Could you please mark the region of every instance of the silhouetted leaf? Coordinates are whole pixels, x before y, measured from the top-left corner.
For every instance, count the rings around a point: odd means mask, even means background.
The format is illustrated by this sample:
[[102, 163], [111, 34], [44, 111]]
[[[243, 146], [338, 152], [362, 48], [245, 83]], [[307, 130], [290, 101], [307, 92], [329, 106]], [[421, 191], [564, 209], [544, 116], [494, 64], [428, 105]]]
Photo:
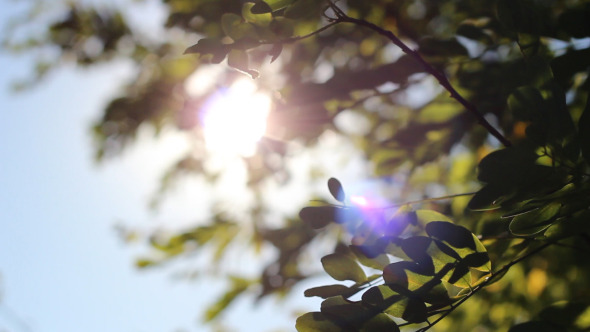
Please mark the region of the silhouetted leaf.
[[399, 285], [404, 288], [408, 289], [408, 277], [406, 272], [406, 268], [414, 263], [404, 261], [400, 262], [397, 262], [387, 265], [383, 271], [383, 278], [386, 284], [392, 284]]
[[305, 207], [300, 211], [299, 216], [302, 220], [310, 224], [311, 228], [317, 229], [322, 228], [326, 226], [331, 222], [335, 222], [336, 218], [336, 210], [339, 208], [332, 206], [320, 206], [316, 207]]
[[427, 309], [425, 303], [417, 299], [409, 298], [406, 303], [406, 307], [402, 316], [403, 319], [409, 322], [414, 323], [421, 323], [427, 320]]
[[335, 199], [341, 202], [344, 202], [346, 197], [342, 186], [339, 180], [338, 180], [334, 178], [330, 178], [328, 181], [328, 187], [331, 194]]
[[476, 248], [474, 238], [472, 233], [464, 227], [452, 224], [452, 223], [439, 221], [435, 221], [430, 223], [426, 225], [426, 231], [429, 236], [436, 238], [440, 240], [445, 241], [452, 246], [456, 248], [468, 248], [475, 250]]
[[348, 297], [349, 294], [351, 294], [351, 288], [338, 284], [334, 284], [336, 285], [331, 285], [316, 287], [305, 290], [304, 295], [307, 297], [311, 297], [318, 296], [316, 297], [326, 298], [336, 296], [340, 296]]
[[230, 45], [223, 44], [218, 40], [206, 38], [198, 40], [198, 43], [190, 47], [185, 50], [184, 54], [198, 54], [202, 56], [207, 55], [212, 55], [212, 63], [220, 63], [227, 55], [231, 49]]
[[322, 257], [321, 261], [325, 271], [333, 278], [340, 281], [351, 280], [357, 282], [362, 282], [367, 279], [366, 275], [362, 269], [355, 260], [346, 255], [338, 254], [331, 254], [326, 256]]

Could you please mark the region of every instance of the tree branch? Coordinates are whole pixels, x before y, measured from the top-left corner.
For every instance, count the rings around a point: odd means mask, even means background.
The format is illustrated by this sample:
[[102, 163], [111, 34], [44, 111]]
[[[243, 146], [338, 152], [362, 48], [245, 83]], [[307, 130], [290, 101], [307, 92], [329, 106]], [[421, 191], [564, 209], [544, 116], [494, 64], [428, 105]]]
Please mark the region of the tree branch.
[[360, 19], [353, 18], [348, 16], [330, 0], [330, 7], [334, 12], [336, 17], [331, 19], [332, 23], [351, 23], [368, 28], [387, 38], [394, 44], [399, 47], [402, 51], [419, 62], [429, 74], [436, 78], [443, 88], [449, 92], [451, 97], [458, 101], [467, 111], [471, 113], [486, 130], [506, 147], [512, 146], [511, 142], [489, 123], [482, 114], [480, 114], [475, 105], [466, 100], [451, 84], [444, 73], [435, 68], [429, 63], [416, 51], [410, 48], [402, 41], [390, 31], [384, 29], [370, 22]]
[[495, 272], [487, 279], [483, 282], [474, 288], [472, 292], [460, 300], [448, 310], [435, 320], [427, 326], [417, 330], [417, 332], [423, 332], [427, 331], [440, 321], [450, 314], [458, 307], [463, 303], [482, 289], [489, 284], [494, 281], [500, 276], [501, 276], [506, 272], [514, 265], [538, 253], [553, 244], [553, 242], [547, 242], [524, 255], [508, 263], [501, 268]]

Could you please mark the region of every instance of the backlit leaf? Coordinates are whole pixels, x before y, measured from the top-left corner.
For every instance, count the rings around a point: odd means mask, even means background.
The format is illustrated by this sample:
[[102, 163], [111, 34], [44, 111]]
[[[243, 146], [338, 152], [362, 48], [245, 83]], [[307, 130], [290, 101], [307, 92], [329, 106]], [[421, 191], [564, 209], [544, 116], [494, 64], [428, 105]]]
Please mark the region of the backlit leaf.
[[340, 254], [329, 254], [331, 255], [324, 256], [321, 260], [323, 266], [325, 271], [333, 278], [340, 281], [351, 280], [357, 282], [362, 282], [367, 279], [366, 275], [362, 269], [355, 260], [350, 257], [346, 255]]
[[297, 318], [295, 327], [298, 332], [344, 332], [340, 327], [329, 320], [325, 315], [320, 312], [309, 312]]
[[334, 178], [330, 178], [328, 181], [328, 187], [331, 194], [335, 199], [341, 202], [344, 202], [345, 198], [345, 194], [342, 186], [339, 180], [338, 180]]
[[305, 290], [304, 295], [307, 297], [312, 297], [317, 296], [325, 299], [326, 298], [336, 296], [342, 296], [347, 297], [351, 292], [351, 288], [338, 284], [334, 284], [336, 285], [331, 285], [316, 287]]

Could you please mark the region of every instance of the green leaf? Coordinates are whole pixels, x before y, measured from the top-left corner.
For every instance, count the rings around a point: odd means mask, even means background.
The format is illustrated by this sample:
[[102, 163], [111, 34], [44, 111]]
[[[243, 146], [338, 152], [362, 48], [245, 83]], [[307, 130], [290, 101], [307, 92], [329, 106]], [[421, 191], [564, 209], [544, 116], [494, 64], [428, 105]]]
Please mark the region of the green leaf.
[[233, 38], [234, 32], [233, 34], [233, 30], [241, 24], [243, 23], [242, 21], [242, 17], [236, 14], [232, 13], [224, 13], [221, 18], [221, 26], [225, 34]]
[[297, 318], [295, 327], [298, 332], [345, 332], [339, 326], [329, 320], [325, 315], [320, 312], [309, 312]]
[[366, 307], [363, 306], [361, 302], [349, 301], [340, 296], [332, 297], [325, 300], [321, 303], [321, 312], [347, 331], [356, 331], [372, 316], [369, 312]]
[[268, 13], [282, 9], [292, 4], [296, 0], [265, 0], [263, 1], [259, 0], [255, 2], [254, 6], [252, 6], [251, 10], [253, 14], [261, 14]]
[[248, 2], [243, 4], [242, 11], [242, 16], [246, 22], [251, 23], [257, 26], [262, 27], [268, 27], [272, 19], [272, 13], [261, 13], [257, 14], [252, 12], [252, 8], [256, 5], [254, 3]]
[[205, 313], [205, 321], [210, 321], [217, 317], [225, 308], [229, 305], [253, 283], [249, 280], [237, 277], [231, 277], [231, 287], [219, 300], [208, 308]]
[[304, 295], [307, 297], [312, 297], [317, 296], [325, 299], [326, 298], [336, 296], [340, 296], [347, 297], [355, 291], [349, 287], [338, 284], [333, 285], [329, 285], [317, 287], [312, 288], [305, 290]]
[[552, 202], [544, 206], [535, 210], [514, 217], [509, 226], [510, 232], [515, 235], [522, 236], [529, 236], [534, 235], [548, 228], [557, 217], [558, 213], [561, 208], [561, 203], [557, 202]]
[[328, 187], [331, 194], [334, 198], [340, 202], [344, 202], [346, 197], [342, 186], [339, 180], [338, 180], [334, 178], [330, 178], [328, 181]]
[[397, 324], [386, 314], [380, 313], [375, 316], [363, 324], [362, 328], [361, 328], [360, 332], [399, 332], [400, 330]]
[[355, 260], [350, 257], [346, 255], [340, 254], [329, 254], [331, 255], [324, 256], [321, 260], [324, 270], [333, 278], [340, 281], [351, 280], [359, 283], [367, 280], [366, 274]]
[[[380, 285], [369, 288], [362, 296], [362, 302], [371, 306], [377, 307], [381, 307], [386, 299], [390, 306], [397, 301], [402, 299], [402, 296], [397, 293], [390, 288], [386, 285]], [[400, 311], [397, 317], [401, 317], [402, 311]]]

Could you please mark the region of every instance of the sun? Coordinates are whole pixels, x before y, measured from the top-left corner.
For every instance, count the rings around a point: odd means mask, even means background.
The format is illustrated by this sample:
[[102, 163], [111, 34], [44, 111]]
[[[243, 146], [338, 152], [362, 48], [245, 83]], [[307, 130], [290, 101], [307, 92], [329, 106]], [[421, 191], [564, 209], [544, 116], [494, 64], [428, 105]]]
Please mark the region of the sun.
[[250, 79], [239, 79], [227, 88], [221, 88], [208, 99], [202, 110], [201, 122], [206, 146], [208, 150], [219, 153], [237, 155], [246, 157], [255, 154], [257, 142], [264, 136], [266, 129], [267, 117], [271, 107], [271, 98], [266, 94], [257, 91], [256, 85]]

